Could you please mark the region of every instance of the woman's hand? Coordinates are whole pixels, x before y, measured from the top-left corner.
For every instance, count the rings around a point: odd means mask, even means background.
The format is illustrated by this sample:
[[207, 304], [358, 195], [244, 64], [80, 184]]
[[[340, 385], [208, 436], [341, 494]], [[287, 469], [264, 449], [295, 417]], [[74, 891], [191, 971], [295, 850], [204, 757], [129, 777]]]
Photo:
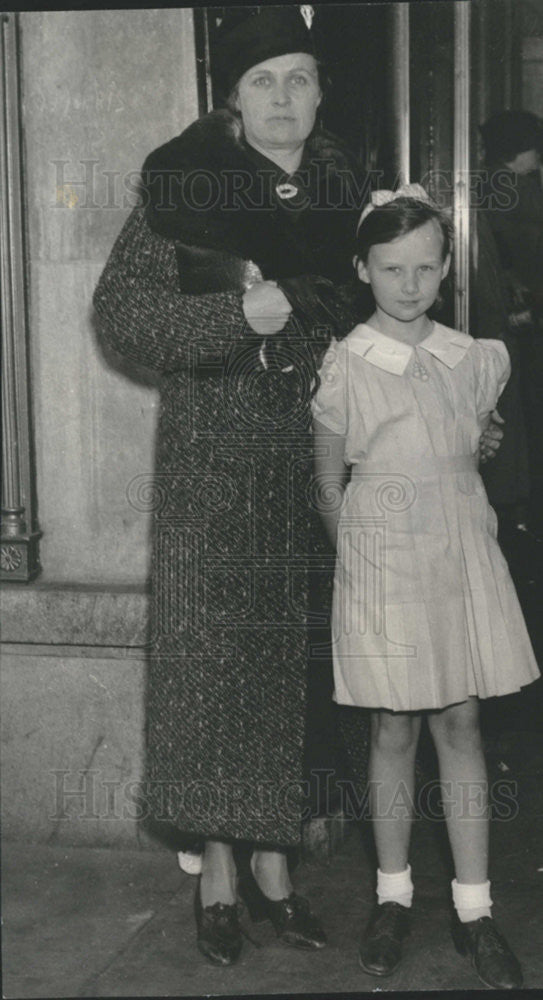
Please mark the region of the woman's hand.
[[242, 301], [244, 314], [248, 323], [255, 332], [262, 336], [274, 335], [282, 330], [288, 321], [292, 308], [286, 297], [275, 281], [262, 281], [254, 284], [244, 293]]
[[483, 463], [495, 457], [503, 439], [504, 433], [500, 425], [505, 425], [505, 422], [496, 409], [491, 415], [489, 423], [482, 435], [479, 443], [480, 459]]

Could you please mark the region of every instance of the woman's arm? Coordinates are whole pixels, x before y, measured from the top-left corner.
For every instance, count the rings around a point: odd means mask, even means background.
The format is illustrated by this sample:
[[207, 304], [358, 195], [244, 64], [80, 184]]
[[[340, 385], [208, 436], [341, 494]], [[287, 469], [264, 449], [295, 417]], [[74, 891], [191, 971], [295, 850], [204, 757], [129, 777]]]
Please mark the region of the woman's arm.
[[335, 551], [337, 540], [337, 530], [342, 500], [348, 477], [348, 469], [344, 462], [345, 450], [345, 437], [332, 431], [318, 420], [314, 418], [313, 423], [314, 445], [314, 467], [316, 483], [315, 494], [320, 515], [331, 543]]
[[152, 233], [148, 226], [142, 209], [136, 208], [132, 212], [118, 238], [98, 283], [93, 300], [104, 340], [116, 351], [136, 363], [158, 371], [164, 371], [190, 366], [194, 359], [194, 345], [219, 351], [248, 333], [241, 294], [235, 291], [221, 292], [197, 296], [181, 294], [178, 290], [178, 272], [174, 243]]

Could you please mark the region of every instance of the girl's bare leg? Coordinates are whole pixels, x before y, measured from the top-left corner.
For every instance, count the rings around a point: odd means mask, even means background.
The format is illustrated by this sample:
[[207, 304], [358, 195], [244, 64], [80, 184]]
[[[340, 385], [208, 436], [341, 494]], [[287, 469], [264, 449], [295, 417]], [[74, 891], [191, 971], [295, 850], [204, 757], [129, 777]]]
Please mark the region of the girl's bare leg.
[[413, 814], [415, 758], [421, 723], [420, 717], [411, 713], [394, 713], [387, 710], [372, 711], [371, 726], [371, 749], [369, 767], [370, 791], [370, 802], [375, 840], [380, 870], [387, 873], [406, 871]]
[[456, 873], [452, 888], [458, 923], [452, 925], [456, 948], [463, 954], [469, 954], [482, 983], [497, 989], [521, 988], [523, 981], [522, 971], [517, 959], [491, 918], [491, 901], [488, 878], [488, 783], [479, 725], [479, 707], [477, 698], [471, 697], [465, 702], [429, 714], [429, 724], [438, 755], [446, 820]]
[[489, 822], [488, 817], [488, 782], [479, 724], [479, 704], [477, 698], [471, 697], [467, 701], [428, 715], [428, 721], [438, 757], [446, 822], [458, 882], [468, 884], [484, 883], [487, 879]]

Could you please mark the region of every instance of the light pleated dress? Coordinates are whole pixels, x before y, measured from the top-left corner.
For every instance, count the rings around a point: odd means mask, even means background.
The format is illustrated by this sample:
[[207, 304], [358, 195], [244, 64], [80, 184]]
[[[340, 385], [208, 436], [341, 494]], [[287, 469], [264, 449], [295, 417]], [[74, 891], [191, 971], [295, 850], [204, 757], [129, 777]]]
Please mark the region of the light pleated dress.
[[313, 416], [331, 432], [345, 436], [345, 463], [351, 467], [351, 478], [341, 501], [324, 482], [319, 484], [321, 503], [341, 503], [332, 620], [335, 697], [340, 704], [405, 711], [447, 707], [475, 695], [483, 698], [515, 692], [540, 675], [508, 567], [496, 540], [498, 519], [490, 506], [477, 467], [477, 444], [511, 372], [507, 350], [501, 341], [479, 340], [436, 323], [426, 340], [413, 348], [362, 324], [328, 350], [320, 372], [321, 383], [313, 402]]

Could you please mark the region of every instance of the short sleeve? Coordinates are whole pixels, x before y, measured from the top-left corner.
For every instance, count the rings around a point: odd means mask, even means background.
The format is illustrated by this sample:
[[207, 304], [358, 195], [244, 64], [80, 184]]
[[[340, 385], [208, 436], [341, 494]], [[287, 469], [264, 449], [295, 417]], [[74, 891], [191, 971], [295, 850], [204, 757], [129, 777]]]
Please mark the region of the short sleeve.
[[311, 404], [313, 418], [317, 420], [332, 431], [343, 436], [347, 433], [347, 397], [345, 351], [342, 343], [332, 340], [319, 371], [320, 384]]
[[507, 349], [502, 341], [481, 338], [475, 341], [475, 345], [479, 353], [479, 363], [477, 377], [477, 411], [479, 416], [489, 413], [496, 408], [498, 400], [506, 385], [511, 373], [511, 367], [509, 355]]

